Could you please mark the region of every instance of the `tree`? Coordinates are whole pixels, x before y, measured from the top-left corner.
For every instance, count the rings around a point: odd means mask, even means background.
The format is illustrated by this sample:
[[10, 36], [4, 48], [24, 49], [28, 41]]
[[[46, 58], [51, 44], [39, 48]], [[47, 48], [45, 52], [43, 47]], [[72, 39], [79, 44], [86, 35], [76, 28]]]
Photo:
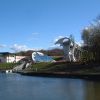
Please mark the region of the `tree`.
[[99, 17], [94, 21], [95, 22], [87, 27], [88, 28], [83, 29], [82, 34], [82, 38], [84, 42], [84, 46], [88, 53], [89, 54], [91, 54], [86, 57], [89, 57], [90, 55], [90, 59], [88, 60], [91, 60], [91, 58], [95, 60], [96, 61], [100, 61], [100, 17]]

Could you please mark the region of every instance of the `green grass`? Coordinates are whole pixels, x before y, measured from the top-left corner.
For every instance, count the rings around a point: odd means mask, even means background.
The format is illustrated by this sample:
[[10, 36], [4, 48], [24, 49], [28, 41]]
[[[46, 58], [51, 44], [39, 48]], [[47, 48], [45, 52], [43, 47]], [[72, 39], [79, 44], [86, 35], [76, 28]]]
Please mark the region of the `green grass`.
[[[76, 71], [89, 73], [87, 72], [100, 72], [100, 65], [86, 64], [85, 65], [80, 63], [75, 62], [77, 63], [73, 62], [39, 62], [41, 63], [36, 63], [32, 64], [31, 68], [26, 69], [26, 70], [33, 71], [47, 71], [56, 72], [59, 71], [57, 72], [63, 71], [67, 71], [65, 72], [69, 71], [68, 72]], [[0, 70], [4, 70], [11, 69], [17, 65], [19, 63], [0, 63]]]
[[0, 63], [0, 70], [4, 70], [11, 69], [17, 64], [15, 63]]
[[[49, 63], [43, 62], [41, 63], [36, 63], [32, 65], [31, 70], [36, 71], [36, 70], [39, 71], [50, 71], [54, 72], [59, 71], [66, 71], [70, 72], [74, 71], [87, 72], [92, 72], [99, 71], [100, 72], [100, 65], [98, 65], [98, 67], [94, 65], [91, 64], [87, 65], [89, 64], [85, 64], [85, 65], [80, 63], [74, 62], [53, 62], [55, 63], [51, 62], [53, 63], [47, 62]], [[99, 67], [99, 70], [98, 69]]]
[[46, 62], [42, 62], [40, 63], [36, 63], [31, 66], [31, 70], [36, 71], [36, 70], [39, 71], [64, 71], [66, 67], [66, 63], [60, 63]]
[[53, 56], [53, 58], [55, 61], [59, 61], [63, 59], [63, 57], [61, 56]]
[[39, 62], [41, 63], [37, 63], [33, 64], [31, 68], [33, 69], [31, 70], [36, 70], [37, 68], [38, 71], [47, 69], [48, 67], [51, 63], [52, 62]]

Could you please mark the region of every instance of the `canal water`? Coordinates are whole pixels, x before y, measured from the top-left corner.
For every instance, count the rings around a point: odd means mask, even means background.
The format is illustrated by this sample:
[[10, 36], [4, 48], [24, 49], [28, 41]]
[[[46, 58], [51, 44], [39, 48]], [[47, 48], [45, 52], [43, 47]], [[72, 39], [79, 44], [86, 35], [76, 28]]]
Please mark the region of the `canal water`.
[[10, 74], [0, 73], [0, 100], [100, 100], [100, 82], [92, 81], [88, 81], [79, 79], [61, 78], [55, 78], [39, 77], [27, 76], [23, 76], [19, 74]]

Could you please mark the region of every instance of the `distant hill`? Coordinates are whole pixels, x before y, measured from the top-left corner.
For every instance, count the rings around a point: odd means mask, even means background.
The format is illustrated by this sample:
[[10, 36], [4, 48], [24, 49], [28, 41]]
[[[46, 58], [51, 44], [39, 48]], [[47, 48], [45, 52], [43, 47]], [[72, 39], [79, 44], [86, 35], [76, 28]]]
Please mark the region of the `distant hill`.
[[[41, 52], [49, 56], [63, 56], [63, 50], [62, 49], [54, 48], [56, 49], [48, 50], [42, 50], [44, 49], [37, 51], [40, 52]], [[25, 56], [31, 56], [33, 52], [36, 52], [32, 50], [27, 50], [29, 51], [23, 51], [16, 53], [16, 55]]]

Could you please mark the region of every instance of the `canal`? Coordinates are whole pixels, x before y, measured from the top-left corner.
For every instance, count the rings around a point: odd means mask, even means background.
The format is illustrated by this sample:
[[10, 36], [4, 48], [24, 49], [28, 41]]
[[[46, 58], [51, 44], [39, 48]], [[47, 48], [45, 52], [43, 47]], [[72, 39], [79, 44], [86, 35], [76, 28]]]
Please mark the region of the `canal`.
[[27, 76], [23, 76], [19, 74], [10, 74], [0, 73], [0, 100], [100, 100], [100, 82], [94, 81], [88, 81], [80, 79], [60, 78], [55, 78], [39, 77]]

